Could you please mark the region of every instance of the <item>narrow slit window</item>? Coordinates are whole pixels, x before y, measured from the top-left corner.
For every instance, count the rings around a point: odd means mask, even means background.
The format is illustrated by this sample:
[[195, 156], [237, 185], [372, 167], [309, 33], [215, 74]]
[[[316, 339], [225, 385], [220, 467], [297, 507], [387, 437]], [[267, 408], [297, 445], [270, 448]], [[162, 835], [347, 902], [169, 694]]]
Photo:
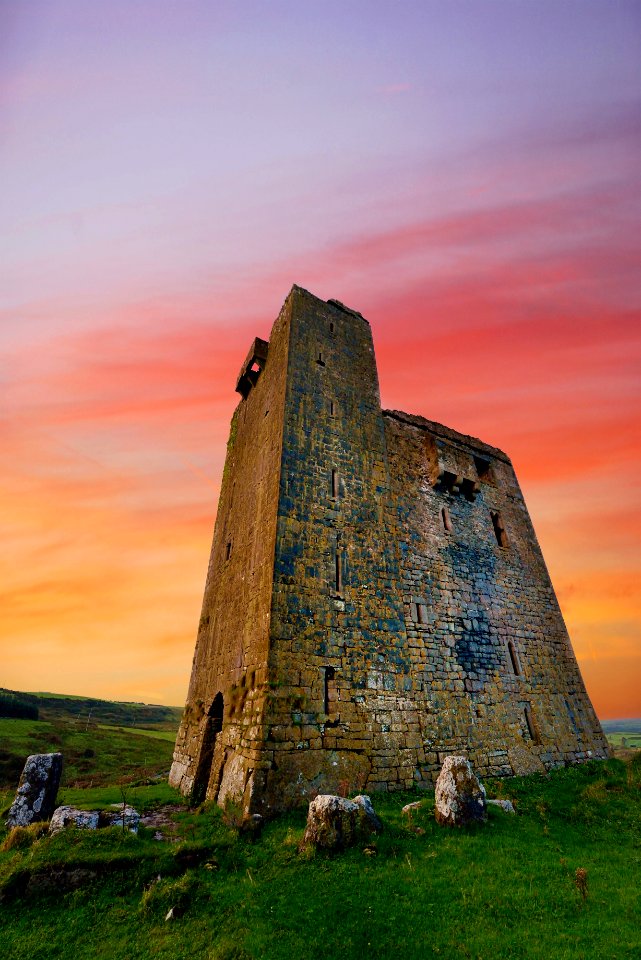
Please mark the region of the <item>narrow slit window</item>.
[[336, 710], [337, 693], [335, 675], [335, 668], [327, 665], [324, 669], [324, 713], [330, 717], [336, 714]]
[[452, 532], [452, 524], [448, 507], [444, 505], [441, 510], [441, 517], [444, 530], [449, 533]]
[[517, 652], [513, 642], [509, 640], [508, 645], [508, 650], [512, 668], [514, 675], [520, 676], [522, 672]]
[[332, 322], [330, 322], [329, 327], [330, 333], [334, 334], [334, 323]]
[[496, 511], [491, 511], [490, 513], [497, 542], [502, 547], [508, 547], [508, 542], [503, 521], [500, 512]]
[[339, 546], [337, 545], [335, 556], [335, 592], [340, 595], [342, 592], [343, 586], [342, 563], [342, 552]]
[[335, 406], [334, 401], [330, 401], [330, 416], [333, 417], [335, 416]]
[[332, 469], [331, 474], [331, 498], [337, 501], [338, 497], [339, 484], [338, 473], [337, 469]]
[[226, 554], [225, 558], [227, 562], [230, 559], [232, 550], [232, 543], [233, 542], [229, 541], [226, 546]]
[[566, 708], [570, 721], [572, 727], [575, 734], [580, 734], [580, 729], [577, 723], [577, 719], [571, 704], [568, 699], [564, 700]]
[[527, 729], [530, 737], [533, 742], [538, 743], [538, 736], [531, 709], [527, 704], [524, 708], [524, 713]]
[[322, 366], [325, 366], [325, 362], [323, 358], [322, 351], [319, 350], [318, 354], [317, 363], [318, 364]]

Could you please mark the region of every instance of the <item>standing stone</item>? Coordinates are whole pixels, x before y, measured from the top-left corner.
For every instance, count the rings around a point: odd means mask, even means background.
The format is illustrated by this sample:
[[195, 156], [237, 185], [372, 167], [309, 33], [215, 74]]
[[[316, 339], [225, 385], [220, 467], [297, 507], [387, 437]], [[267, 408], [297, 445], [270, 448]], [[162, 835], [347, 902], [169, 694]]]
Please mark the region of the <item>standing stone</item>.
[[380, 831], [382, 825], [371, 804], [369, 797], [359, 796], [354, 801], [333, 795], [319, 795], [310, 803], [306, 828], [303, 843], [311, 843], [320, 848], [331, 850], [341, 850], [361, 840], [369, 839], [371, 834]]
[[49, 820], [56, 806], [56, 799], [61, 777], [63, 759], [61, 753], [34, 754], [27, 758], [20, 780], [14, 801], [10, 809], [6, 824], [9, 829], [18, 826], [27, 826], [35, 822]]
[[475, 822], [483, 822], [487, 819], [485, 790], [473, 772], [470, 762], [463, 756], [447, 756], [444, 761], [435, 788], [435, 818], [440, 825], [460, 826]]

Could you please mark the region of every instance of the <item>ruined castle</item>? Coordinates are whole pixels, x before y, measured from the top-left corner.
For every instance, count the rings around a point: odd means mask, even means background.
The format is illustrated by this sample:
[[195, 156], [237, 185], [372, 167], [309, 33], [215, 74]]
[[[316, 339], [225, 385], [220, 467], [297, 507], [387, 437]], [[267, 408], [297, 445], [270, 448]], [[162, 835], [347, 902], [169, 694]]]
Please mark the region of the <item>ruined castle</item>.
[[509, 776], [608, 755], [608, 747], [587, 694], [521, 491], [509, 458], [501, 450], [417, 415], [382, 410], [371, 330], [365, 318], [337, 301], [324, 302], [294, 285], [267, 341], [255, 339], [235, 385], [241, 398], [233, 416], [187, 703], [176, 744], [170, 782], [198, 801], [235, 799], [248, 811], [269, 813], [302, 803], [314, 792], [395, 790], [432, 785], [445, 754], [466, 754], [480, 775]]

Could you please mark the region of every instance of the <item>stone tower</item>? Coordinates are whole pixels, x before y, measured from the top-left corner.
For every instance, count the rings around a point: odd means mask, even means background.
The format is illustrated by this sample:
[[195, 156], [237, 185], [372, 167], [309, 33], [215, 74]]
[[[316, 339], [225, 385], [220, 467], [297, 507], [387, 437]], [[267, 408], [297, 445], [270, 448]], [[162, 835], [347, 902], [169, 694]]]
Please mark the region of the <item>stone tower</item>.
[[511, 462], [502, 451], [419, 416], [381, 409], [372, 334], [366, 319], [336, 301], [324, 302], [294, 285], [273, 327], [269, 343], [255, 339], [237, 379], [240, 401], [233, 416], [187, 703], [176, 744], [170, 782], [197, 800], [240, 800], [247, 811], [268, 813], [301, 803], [313, 791], [398, 789], [432, 784], [446, 753], [466, 754], [481, 775], [512, 775], [610, 754], [584, 686], [547, 570]]

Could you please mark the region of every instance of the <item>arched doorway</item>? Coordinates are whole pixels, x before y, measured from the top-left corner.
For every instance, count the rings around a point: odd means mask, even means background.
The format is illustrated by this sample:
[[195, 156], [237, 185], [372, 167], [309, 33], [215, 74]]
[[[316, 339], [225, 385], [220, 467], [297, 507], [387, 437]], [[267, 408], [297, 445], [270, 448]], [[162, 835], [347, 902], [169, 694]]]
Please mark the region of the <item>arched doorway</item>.
[[210, 777], [214, 755], [214, 751], [217, 734], [222, 730], [223, 721], [224, 703], [222, 693], [218, 692], [216, 695], [208, 712], [203, 735], [200, 753], [192, 793], [192, 804], [197, 805], [206, 800], [206, 793]]

